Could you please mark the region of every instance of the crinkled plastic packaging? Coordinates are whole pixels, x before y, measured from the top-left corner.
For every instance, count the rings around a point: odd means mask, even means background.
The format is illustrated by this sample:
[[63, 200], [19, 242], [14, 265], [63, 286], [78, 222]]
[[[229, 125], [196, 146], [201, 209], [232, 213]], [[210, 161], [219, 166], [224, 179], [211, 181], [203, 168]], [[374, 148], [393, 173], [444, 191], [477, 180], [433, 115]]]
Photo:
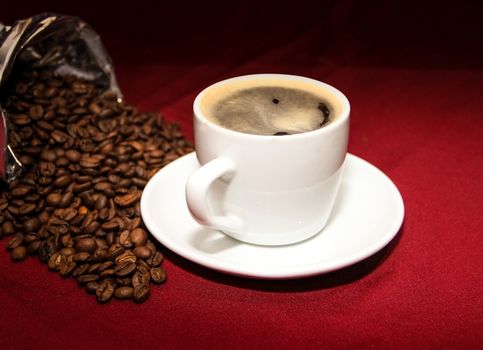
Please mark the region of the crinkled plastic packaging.
[[[120, 100], [122, 96], [116, 80], [112, 62], [97, 33], [87, 24], [80, 19], [76, 17], [51, 13], [43, 13], [32, 17], [18, 21], [11, 26], [0, 24], [0, 100], [4, 98], [6, 82], [13, 71], [27, 65], [34, 67], [48, 67], [54, 70], [57, 75], [74, 75], [87, 80], [92, 81], [117, 95]], [[0, 179], [9, 182], [21, 174], [22, 166], [8, 143], [8, 112], [0, 106]]]

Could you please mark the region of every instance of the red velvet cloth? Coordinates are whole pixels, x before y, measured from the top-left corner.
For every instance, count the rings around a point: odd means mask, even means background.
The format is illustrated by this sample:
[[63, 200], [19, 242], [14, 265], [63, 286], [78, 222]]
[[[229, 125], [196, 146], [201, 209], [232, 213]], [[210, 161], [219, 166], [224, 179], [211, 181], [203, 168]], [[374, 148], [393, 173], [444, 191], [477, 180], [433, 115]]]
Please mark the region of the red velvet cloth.
[[110, 349], [158, 348], [165, 349], [323, 349], [481, 349], [483, 341], [482, 194], [483, 170], [483, 6], [477, 1], [447, 3], [362, 1], [270, 3], [268, 7], [252, 2], [156, 4], [135, 1], [132, 5], [87, 3], [81, 5], [45, 1], [28, 4], [3, 4], [0, 20], [7, 23], [46, 10], [75, 14], [90, 22], [101, 35], [113, 59], [126, 100], [144, 110], [161, 111], [169, 120], [179, 122], [187, 136], [192, 138], [191, 113], [193, 98], [203, 87], [221, 79], [247, 73], [276, 72], [303, 75], [328, 82], [343, 91], [352, 103], [350, 151], [377, 166], [395, 182], [404, 199], [406, 212], [403, 227], [390, 245], [365, 261], [339, 271], [310, 278], [288, 281], [259, 281], [225, 275], [203, 268], [162, 248], [169, 279], [165, 285], [153, 288], [150, 300], [141, 305], [116, 300], [102, 306], [78, 287], [73, 279], [62, 279], [33, 257], [20, 264], [11, 262], [5, 248], [7, 239], [0, 240], [0, 348], [5, 349], [54, 348], [85, 349], [89, 348]]

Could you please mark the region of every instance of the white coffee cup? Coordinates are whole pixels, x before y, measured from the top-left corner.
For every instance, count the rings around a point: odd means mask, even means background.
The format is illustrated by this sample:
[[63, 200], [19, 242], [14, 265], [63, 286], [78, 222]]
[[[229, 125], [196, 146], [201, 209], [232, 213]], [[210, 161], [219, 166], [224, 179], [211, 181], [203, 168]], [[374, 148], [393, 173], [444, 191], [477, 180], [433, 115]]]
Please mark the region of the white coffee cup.
[[[319, 233], [328, 221], [340, 183], [348, 145], [350, 104], [340, 91], [329, 85], [319, 81], [299, 76], [279, 74], [255, 74], [228, 79], [207, 87], [194, 100], [194, 130], [196, 154], [201, 167], [190, 176], [186, 185], [186, 201], [192, 217], [200, 224], [216, 229], [240, 241], [263, 245], [281, 245], [299, 242]], [[255, 135], [234, 131], [220, 126], [207, 119], [201, 107], [210, 93], [228, 84], [261, 81], [272, 83], [276, 86], [305, 86], [320, 93], [333, 108], [334, 120], [328, 125], [313, 131], [284, 136]]]

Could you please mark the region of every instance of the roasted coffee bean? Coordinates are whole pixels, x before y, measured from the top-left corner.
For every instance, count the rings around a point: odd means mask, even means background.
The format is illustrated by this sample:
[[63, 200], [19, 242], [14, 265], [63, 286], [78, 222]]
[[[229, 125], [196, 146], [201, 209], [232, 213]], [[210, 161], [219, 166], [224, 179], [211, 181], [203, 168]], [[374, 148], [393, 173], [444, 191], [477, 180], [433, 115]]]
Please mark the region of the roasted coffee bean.
[[54, 97], [58, 95], [58, 91], [57, 87], [53, 86], [50, 86], [45, 92], [45, 97], [49, 98]]
[[[41, 131], [45, 133], [45, 136], [46, 134], [48, 139], [49, 135], [49, 132], [55, 130], [55, 126], [48, 122], [44, 120], [41, 120], [37, 122], [36, 125], [39, 129], [38, 128], [39, 133]], [[45, 138], [43, 137], [42, 137], [43, 139]]]
[[71, 192], [66, 192], [62, 197], [58, 205], [59, 207], [64, 208], [65, 208], [72, 204], [72, 203], [74, 199], [74, 194]]
[[123, 277], [127, 276], [131, 274], [135, 271], [137, 266], [135, 263], [129, 261], [125, 261], [120, 263], [114, 267], [114, 271], [117, 276]]
[[19, 210], [20, 209], [16, 206], [10, 206], [7, 208], [9, 213], [15, 217], [19, 216], [20, 215]]
[[69, 136], [69, 135], [59, 130], [55, 130], [51, 132], [51, 137], [56, 143], [61, 144], [65, 143], [68, 140]]
[[134, 289], [132, 287], [128, 286], [123, 286], [116, 288], [116, 289], [114, 293], [115, 298], [120, 299], [130, 299], [132, 298]]
[[96, 115], [97, 115], [101, 114], [102, 110], [98, 103], [94, 102], [91, 102], [88, 107], [90, 112]]
[[[34, 132], [37, 137], [42, 140], [48, 140], [49, 138], [49, 132], [45, 130], [40, 128], [39, 125], [40, 121], [38, 122], [37, 123], [37, 127], [34, 127]], [[49, 126], [51, 126], [50, 123]]]
[[112, 116], [113, 112], [111, 109], [105, 109], [101, 111], [100, 116], [102, 118], [107, 118], [111, 116]]
[[19, 209], [19, 214], [24, 215], [29, 215], [33, 213], [37, 207], [35, 204], [29, 203], [24, 203]]
[[78, 240], [75, 246], [75, 249], [80, 252], [86, 252], [91, 253], [95, 251], [97, 246], [96, 247], [96, 243], [94, 239], [89, 237], [85, 237]]
[[126, 251], [119, 255], [115, 258], [115, 262], [116, 264], [120, 264], [126, 262], [130, 262], [134, 263], [137, 261], [137, 257], [134, 255], [132, 251], [128, 250], [126, 250]]
[[15, 261], [21, 261], [25, 259], [27, 255], [27, 250], [25, 246], [20, 245], [13, 249], [10, 254], [12, 260]]
[[4, 221], [6, 222], [3, 222], [1, 227], [3, 235], [10, 235], [14, 234], [15, 230], [13, 225], [12, 222], [8, 221]]
[[141, 228], [135, 228], [130, 234], [130, 240], [135, 246], [139, 246], [144, 245], [147, 241], [148, 237], [146, 231]]
[[80, 206], [78, 210], [79, 215], [84, 216], [88, 214], [89, 212], [88, 208], [84, 206]]
[[132, 278], [129, 276], [125, 277], [117, 277], [115, 281], [116, 281], [116, 285], [119, 287], [120, 286], [132, 286]]
[[138, 286], [134, 288], [133, 293], [133, 298], [134, 302], [138, 303], [142, 303], [144, 302], [149, 298], [150, 294], [150, 288], [148, 284], [144, 284]]
[[78, 283], [82, 285], [87, 283], [90, 282], [95, 282], [99, 280], [99, 275], [97, 274], [84, 274], [78, 277], [77, 278]]
[[34, 188], [30, 186], [23, 185], [19, 185], [21, 186], [16, 187], [11, 190], [11, 193], [12, 197], [17, 198], [23, 198], [30, 193], [33, 192]]
[[132, 247], [132, 243], [130, 242], [129, 237], [130, 232], [129, 230], [125, 230], [121, 232], [118, 238], [118, 242], [123, 246], [126, 248], [130, 248]]
[[100, 285], [100, 283], [96, 281], [90, 281], [92, 282], [87, 282], [85, 288], [86, 292], [90, 294], [96, 294], [96, 292]]
[[114, 293], [114, 288], [111, 282], [109, 281], [104, 280], [99, 286], [96, 291], [96, 295], [98, 303], [99, 302], [104, 303], [110, 300], [112, 297]]
[[91, 256], [88, 252], [84, 251], [76, 253], [73, 256], [73, 261], [78, 262], [84, 262], [89, 260]]
[[86, 273], [90, 265], [88, 264], [82, 264], [80, 265], [79, 265], [73, 270], [72, 275], [75, 279], [76, 278]]
[[22, 234], [16, 234], [15, 236], [11, 238], [6, 247], [8, 250], [12, 250], [16, 248], [22, 244], [24, 239], [24, 235]]
[[31, 166], [34, 162], [34, 158], [28, 155], [21, 155], [23, 156], [19, 156], [19, 160], [22, 165], [27, 166]]
[[133, 178], [132, 181], [132, 183], [140, 189], [143, 189], [147, 183], [147, 181], [143, 179], [137, 178]]
[[13, 206], [19, 207], [23, 205], [24, 204], [26, 203], [22, 200], [24, 199], [13, 199], [10, 201], [10, 205]]
[[102, 263], [101, 264], [98, 268], [98, 271], [101, 272], [106, 270], [107, 269], [111, 268], [114, 264], [114, 262], [112, 261], [106, 261]]
[[99, 229], [100, 225], [101, 224], [97, 221], [92, 221], [88, 226], [84, 228], [83, 232], [86, 234], [90, 234], [91, 235], [95, 234], [95, 232]]
[[151, 281], [154, 283], [159, 284], [165, 282], [166, 278], [166, 274], [165, 270], [161, 267], [152, 267], [150, 270]]
[[113, 220], [115, 219], [108, 221], [102, 224], [101, 227], [103, 230], [108, 231], [112, 231], [117, 230], [120, 226], [118, 220]]
[[60, 266], [60, 275], [63, 277], [67, 277], [73, 274], [73, 272], [77, 267], [76, 263], [73, 261], [66, 259], [65, 261], [61, 261]]
[[115, 274], [115, 270], [113, 269], [106, 269], [101, 272], [100, 273], [100, 277], [104, 279], [104, 278], [114, 276]]
[[58, 114], [63, 116], [67, 116], [71, 113], [69, 109], [65, 107], [61, 107], [57, 109], [57, 112]]
[[104, 181], [100, 182], [98, 182], [94, 187], [95, 190], [101, 192], [106, 191], [104, 190], [111, 189], [113, 187], [111, 183]]
[[42, 118], [44, 114], [44, 110], [42, 106], [40, 105], [35, 105], [29, 108], [29, 116], [34, 120], [38, 120]]
[[107, 258], [109, 259], [113, 259], [124, 252], [125, 248], [121, 245], [118, 243], [113, 243], [109, 248], [107, 254]]
[[39, 258], [41, 262], [46, 263], [47, 263], [51, 256], [56, 250], [56, 248], [55, 244], [51, 238], [53, 238], [54, 237], [50, 237], [50, 239], [48, 239], [42, 242], [38, 250]]
[[[39, 229], [38, 234], [39, 238], [42, 239], [49, 239], [51, 236], [51, 231], [50, 233], [47, 229], [47, 226], [43, 226]], [[45, 241], [41, 242], [44, 243], [44, 242]]]
[[36, 253], [39, 249], [41, 245], [42, 242], [38, 240], [37, 240], [28, 244], [27, 248], [27, 252], [30, 254], [32, 254]]
[[[85, 206], [92, 210], [95, 209], [96, 204], [96, 200], [97, 196], [93, 191], [90, 190], [88, 191], [83, 192], [78, 196], [82, 199]], [[97, 218], [93, 218], [94, 221]], [[96, 214], [97, 216], [97, 211]]]
[[64, 188], [68, 186], [72, 181], [72, 177], [70, 174], [66, 174], [57, 178], [53, 183], [53, 187], [56, 188]]
[[28, 219], [23, 222], [23, 228], [25, 232], [32, 232], [36, 231], [41, 227], [41, 223], [38, 217], [34, 217]]
[[[7, 209], [9, 204], [8, 205], [8, 201], [6, 199], [2, 199], [1, 201], [0, 199], [0, 212], [1, 212]], [[0, 226], [7, 218], [4, 216], [0, 216]], [[2, 231], [1, 232], [1, 227], [0, 230], [0, 235]]]
[[165, 151], [164, 151], [160, 149], [156, 149], [158, 150], [154, 150], [149, 153], [149, 156], [152, 158], [163, 158], [165, 154]]
[[41, 147], [37, 146], [26, 146], [22, 149], [24, 153], [31, 156], [37, 156], [41, 153], [42, 149]]
[[[131, 167], [128, 167], [127, 169], [122, 172], [124, 173], [123, 175], [127, 178], [123, 178], [119, 183], [115, 185], [115, 188], [127, 188], [131, 187], [132, 183], [132, 180], [129, 178], [132, 177], [135, 173], [135, 169]], [[133, 194], [138, 194], [138, 191], [133, 191]]]
[[81, 175], [76, 177], [76, 182], [80, 184], [84, 183], [91, 182], [93, 181], [93, 177], [88, 175]]
[[48, 265], [49, 269], [56, 271], [60, 270], [61, 263], [64, 258], [65, 260], [65, 257], [59, 252], [55, 252], [57, 253], [52, 254], [48, 262]]
[[87, 274], [92, 274], [98, 272], [98, 270], [101, 265], [101, 263], [95, 263], [91, 265], [90, 265], [87, 271]]
[[80, 183], [75, 182], [72, 188], [72, 190], [75, 192], [83, 192], [88, 190], [91, 188], [92, 184], [88, 182]]
[[70, 161], [74, 163], [78, 163], [81, 158], [81, 153], [76, 150], [72, 149], [65, 151], [65, 157]]
[[164, 257], [163, 257], [162, 253], [155, 251], [146, 261], [151, 267], [155, 267], [160, 266], [162, 262]]
[[152, 255], [152, 250], [145, 246], [138, 246], [133, 249], [133, 251], [134, 255], [139, 258], [143, 259], [147, 259], [148, 258]]
[[69, 227], [66, 225], [48, 225], [47, 228], [48, 231], [54, 235], [63, 235], [69, 232]]
[[72, 208], [67, 208], [61, 213], [63, 214], [59, 217], [62, 219], [68, 222], [75, 218], [77, 216], [78, 212], [76, 209]]
[[57, 155], [55, 151], [51, 149], [43, 149], [40, 153], [40, 159], [46, 162], [49, 162], [53, 163], [57, 159]]
[[96, 242], [98, 249], [106, 249], [108, 248], [107, 244], [104, 239], [101, 238], [104, 237], [104, 231], [103, 231], [99, 229], [96, 233], [94, 238]]
[[[42, 176], [38, 178], [38, 183], [42, 186], [47, 186], [51, 184], [53, 180], [51, 177]], [[47, 194], [49, 194], [45, 192], [47, 191], [38, 190], [39, 194], [43, 196], [43, 195]]]
[[82, 231], [83, 230], [96, 220], [97, 216], [96, 214], [91, 211], [89, 211], [84, 217], [79, 227]]
[[11, 122], [19, 126], [24, 126], [30, 124], [31, 120], [29, 116], [25, 114], [19, 114], [15, 115], [12, 115], [10, 118]]
[[[35, 255], [52, 270], [57, 271], [64, 277], [72, 275], [91, 293], [100, 289], [101, 283], [90, 279], [103, 278], [119, 294], [116, 298], [130, 298], [135, 290], [131, 286], [148, 285], [150, 280], [160, 280], [150, 275], [151, 267], [157, 269], [162, 260], [156, 248], [148, 239], [148, 233], [143, 229], [139, 203], [142, 189], [151, 176], [170, 161], [193, 150], [176, 127], [153, 115], [139, 113], [136, 109], [121, 102], [111, 93], [102, 94], [99, 86], [73, 77], [54, 77], [51, 68], [39, 68], [33, 72], [28, 67], [26, 76], [20, 71], [21, 80], [12, 85], [12, 91], [2, 95], [0, 103], [6, 108], [15, 106], [9, 115], [9, 144], [24, 167], [22, 175], [10, 184], [5, 196], [0, 199], [0, 236], [18, 234], [7, 246], [21, 260], [22, 250]], [[149, 288], [139, 288], [136, 300], [143, 301], [149, 293]], [[99, 300], [108, 300], [114, 292], [105, 286]]]
[[119, 176], [114, 174], [110, 174], [108, 177], [109, 182], [113, 183], [111, 184], [116, 184], [120, 182], [123, 179]]
[[126, 194], [122, 196], [116, 196], [114, 199], [115, 203], [121, 207], [125, 207], [130, 206], [134, 204], [140, 199], [140, 192], [138, 191], [133, 191], [130, 193]]
[[148, 264], [147, 264], [145, 260], [139, 259], [138, 262], [138, 270], [149, 275], [149, 269], [152, 267]]
[[82, 115], [83, 114], [87, 114], [88, 112], [87, 108], [79, 107], [72, 110], [73, 115], [74, 114], [78, 114]]
[[[76, 230], [75, 231], [71, 231], [72, 233], [73, 235], [80, 234], [80, 231], [81, 233], [83, 227], [77, 227], [79, 226], [83, 223], [87, 216], [88, 215], [83, 215], [79, 213], [81, 212], [77, 212], [77, 216], [70, 220], [70, 229], [72, 230], [75, 226]], [[89, 223], [90, 223], [93, 221], [91, 220]]]
[[107, 257], [107, 249], [105, 248], [99, 248], [95, 250], [92, 255], [92, 260], [97, 262], [101, 262], [105, 260]]
[[132, 220], [131, 220], [128, 226], [129, 231], [130, 230], [133, 230], [137, 228], [141, 225], [141, 221], [142, 222], [140, 217], [136, 217]]
[[106, 236], [106, 244], [109, 246], [113, 245], [116, 241], [116, 235], [115, 233], [111, 231], [112, 232], [108, 232]]
[[64, 247], [59, 250], [59, 254], [60, 253], [65, 256], [71, 256], [75, 254], [75, 249], [71, 247]]
[[70, 165], [70, 161], [65, 157], [62, 156], [57, 159], [55, 163], [56, 166], [62, 168], [67, 166]]
[[89, 88], [88, 85], [80, 81], [75, 81], [71, 86], [73, 91], [78, 94], [83, 94], [87, 93]]
[[100, 210], [106, 208], [108, 201], [106, 195], [102, 194], [100, 194], [97, 199], [96, 202], [95, 206], [97, 210]]
[[48, 194], [46, 200], [47, 204], [55, 207], [59, 205], [62, 199], [62, 195], [60, 193], [56, 192], [51, 192], [53, 193]]
[[97, 168], [99, 165], [101, 161], [101, 159], [90, 157], [86, 157], [88, 158], [81, 158], [79, 162], [80, 165], [84, 168]]
[[132, 277], [132, 284], [134, 288], [141, 285], [150, 283], [149, 282], [151, 277], [148, 269], [144, 267], [140, 266], [138, 266]]
[[66, 221], [62, 219], [56, 215], [63, 209], [59, 209], [55, 211], [54, 211], [53, 215], [48, 219], [47, 223], [47, 227], [53, 225], [66, 225], [67, 223]]
[[69, 234], [65, 234], [67, 235], [63, 235], [61, 239], [61, 242], [64, 247], [73, 247], [74, 245], [74, 240], [73, 240], [71, 235]]
[[39, 239], [38, 235], [35, 233], [31, 232], [27, 234], [26, 234], [24, 238], [23, 237], [23, 242], [26, 244], [30, 244], [31, 242], [36, 241]]

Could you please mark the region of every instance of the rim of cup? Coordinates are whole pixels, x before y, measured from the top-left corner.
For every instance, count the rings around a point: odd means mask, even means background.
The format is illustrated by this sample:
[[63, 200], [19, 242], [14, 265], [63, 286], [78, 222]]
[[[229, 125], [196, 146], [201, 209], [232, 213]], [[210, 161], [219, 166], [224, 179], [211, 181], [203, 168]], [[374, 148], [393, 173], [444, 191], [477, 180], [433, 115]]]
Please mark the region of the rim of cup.
[[[270, 139], [274, 138], [278, 140], [292, 140], [300, 138], [315, 137], [329, 132], [345, 122], [349, 118], [350, 112], [350, 104], [346, 96], [339, 90], [331, 85], [315, 79], [297, 75], [274, 73], [263, 73], [259, 74], [252, 74], [233, 77], [222, 80], [203, 89], [196, 97], [193, 106], [193, 110], [195, 117], [206, 125], [213, 128], [222, 133], [232, 134], [234, 136], [261, 139]], [[252, 134], [236, 131], [218, 125], [206, 118], [201, 108], [202, 99], [211, 91], [234, 82], [241, 81], [258, 80], [256, 79], [279, 80], [292, 80], [312, 85], [322, 89], [332, 97], [330, 99], [327, 95], [330, 104], [334, 99], [338, 100], [340, 108], [335, 119], [325, 126], [314, 130], [300, 133], [280, 136]]]

